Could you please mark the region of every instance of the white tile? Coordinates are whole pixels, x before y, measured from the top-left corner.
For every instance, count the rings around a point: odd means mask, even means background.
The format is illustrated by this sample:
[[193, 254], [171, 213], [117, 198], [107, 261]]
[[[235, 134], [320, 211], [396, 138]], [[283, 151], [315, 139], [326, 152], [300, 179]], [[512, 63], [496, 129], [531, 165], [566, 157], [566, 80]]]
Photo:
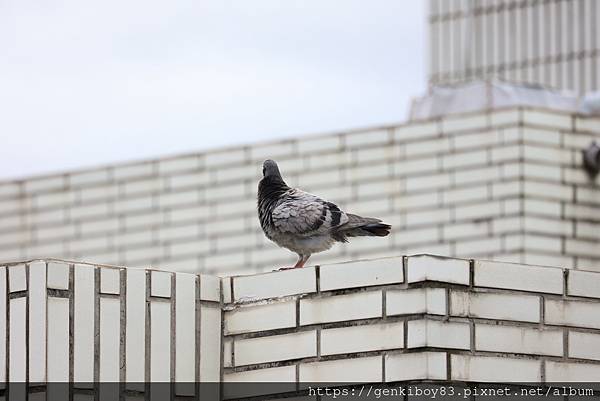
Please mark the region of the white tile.
[[47, 268], [47, 284], [48, 288], [56, 289], [69, 290], [69, 265], [60, 263], [49, 262]]
[[482, 324], [475, 325], [475, 345], [477, 350], [511, 353], [563, 356], [563, 335], [561, 330], [540, 330], [532, 328]]
[[600, 272], [594, 272], [569, 270], [568, 282], [568, 294], [571, 295], [589, 297], [600, 298]]
[[345, 263], [320, 266], [320, 287], [321, 291], [345, 288], [352, 288], [397, 283], [403, 282], [402, 256], [401, 257], [388, 258]]
[[220, 294], [220, 281], [219, 277], [215, 276], [208, 275], [202, 274], [200, 277], [200, 300], [220, 302], [221, 295]]
[[574, 358], [588, 359], [593, 360], [600, 361], [600, 334], [594, 333], [588, 333], [572, 331], [569, 331], [568, 340], [569, 357]]
[[120, 270], [116, 268], [100, 268], [100, 292], [106, 294], [120, 294]]
[[495, 357], [464, 355], [451, 355], [451, 380], [481, 382], [499, 382], [503, 383], [512, 382], [541, 382], [541, 361], [528, 359], [518, 359], [506, 357]]
[[101, 382], [117, 382], [121, 379], [119, 373], [120, 367], [120, 303], [119, 299], [111, 298], [101, 298], [100, 303], [100, 367], [99, 378]]
[[171, 381], [171, 306], [169, 302], [153, 301], [151, 305], [150, 354], [150, 378], [152, 382], [167, 382]]
[[470, 349], [470, 327], [468, 323], [444, 322], [433, 320], [423, 319], [425, 320], [412, 320], [408, 321], [408, 329], [407, 348], [429, 347], [433, 347], [459, 349]]
[[562, 269], [556, 268], [542, 267], [495, 262], [483, 261], [475, 261], [474, 285], [484, 287], [501, 288], [539, 292], [562, 294], [563, 290], [563, 274]]
[[7, 361], [6, 348], [7, 334], [6, 336], [7, 324], [7, 303], [6, 299], [7, 289], [7, 271], [6, 267], [0, 267], [0, 333], [5, 333], [4, 335], [0, 335], [0, 383], [5, 383], [7, 378], [6, 375], [6, 367]]
[[446, 315], [446, 291], [442, 288], [417, 288], [415, 289], [389, 290], [386, 293], [386, 316], [409, 314], [419, 314], [423, 313], [439, 315]]
[[332, 383], [373, 383], [382, 381], [382, 356], [371, 357], [344, 359], [329, 361], [309, 363], [304, 363], [299, 365], [299, 383], [327, 382]]
[[127, 286], [126, 301], [126, 310], [127, 316], [126, 323], [126, 383], [143, 383], [145, 380], [145, 345], [146, 299], [146, 271], [139, 269], [130, 269], [126, 269], [126, 282]]
[[10, 382], [25, 382], [27, 378], [26, 375], [26, 365], [27, 367], [26, 352], [27, 347], [26, 340], [26, 299], [23, 297], [9, 300], [9, 314], [10, 318], [9, 325], [10, 328], [9, 339], [10, 348], [9, 353], [9, 368], [8, 370]]
[[421, 281], [437, 281], [468, 285], [469, 283], [469, 260], [445, 258], [427, 255], [408, 256], [408, 269], [407, 267], [408, 282], [411, 283]]
[[291, 327], [295, 327], [296, 323], [296, 301], [288, 301], [286, 302], [278, 302], [254, 306], [244, 306], [225, 312], [224, 319], [224, 331], [225, 335], [268, 330]]
[[[194, 382], [197, 376], [195, 371], [196, 365], [195, 361], [196, 337], [196, 275], [181, 273], [177, 273], [175, 277], [176, 285], [175, 322], [175, 360], [176, 364], [175, 369], [175, 382], [180, 383]], [[192, 385], [192, 394], [176, 389], [177, 395], [194, 395]]]
[[583, 302], [573, 301], [553, 300], [545, 299], [545, 324], [564, 325], [578, 327], [596, 328], [600, 330], [600, 305], [596, 302]]
[[[278, 367], [245, 371], [241, 372], [225, 373], [223, 376], [223, 399], [242, 398], [267, 394], [291, 392], [296, 390], [296, 370], [295, 366]], [[258, 383], [265, 382], [272, 383], [268, 386], [250, 386], [228, 385], [227, 384], [239, 382]]]
[[221, 311], [219, 307], [207, 306], [202, 305], [200, 312], [200, 352], [201, 356], [200, 361], [199, 381], [210, 382], [220, 381], [220, 352], [213, 352], [221, 349]]
[[305, 268], [246, 276], [233, 277], [234, 293], [235, 301], [240, 301], [282, 297], [290, 295], [316, 292], [316, 276], [314, 267], [307, 267]]
[[[46, 336], [46, 324], [47, 320], [46, 311], [47, 293], [46, 286], [46, 263], [42, 262], [34, 262], [29, 265], [29, 336], [28, 340], [29, 344], [29, 381], [33, 383], [43, 383], [50, 379], [50, 371], [46, 377], [46, 344], [51, 342], [47, 341]], [[48, 355], [52, 352], [52, 346], [48, 348]], [[50, 316], [48, 316], [48, 324], [50, 324]]]
[[9, 281], [9, 291], [12, 292], [22, 291], [27, 289], [26, 276], [26, 272], [25, 265], [15, 265], [8, 267]]
[[338, 295], [320, 298], [304, 299], [300, 299], [300, 324], [305, 325], [319, 323], [352, 320], [379, 317], [382, 315], [382, 295], [381, 291], [370, 291], [344, 295]]
[[402, 381], [409, 380], [446, 380], [447, 376], [446, 369], [446, 353], [440, 352], [415, 352], [417, 353], [399, 354], [389, 354], [385, 356], [386, 360], [385, 378], [386, 382]]
[[170, 298], [171, 296], [171, 280], [172, 274], [168, 272], [152, 271], [151, 274], [151, 296]]
[[233, 301], [232, 296], [231, 289], [232, 291], [231, 282], [231, 277], [224, 277], [221, 279], [221, 283], [223, 294], [223, 301], [225, 304], [230, 303]]
[[229, 368], [233, 366], [233, 359], [232, 361], [233, 353], [233, 340], [226, 338], [224, 338], [223, 343], [223, 367], [225, 368]]
[[321, 330], [321, 355], [327, 355], [351, 353], [382, 350], [403, 348], [404, 344], [404, 322], [394, 322], [381, 324], [365, 325], [326, 329]]
[[95, 284], [95, 271], [94, 267], [85, 265], [74, 265], [74, 342], [73, 342], [74, 354], [73, 380], [77, 383], [90, 383], [94, 381], [94, 307], [96, 293]]
[[238, 366], [277, 361], [281, 361], [316, 356], [317, 354], [317, 336], [316, 331], [312, 331], [245, 339], [236, 339], [234, 343], [235, 365]]
[[546, 370], [545, 372], [546, 382], [576, 382], [580, 383], [585, 382], [597, 382], [600, 375], [600, 365], [595, 365], [587, 363], [573, 363], [561, 362], [545, 361]]
[[69, 299], [64, 298], [48, 297], [48, 342], [51, 346], [48, 349], [47, 359], [48, 376], [47, 378], [49, 382], [69, 382], [69, 376]]
[[450, 311], [451, 315], [492, 319], [509, 320], [531, 322], [539, 322], [540, 318], [540, 298], [536, 296], [513, 294], [478, 293], [457, 291], [451, 291], [450, 302]]

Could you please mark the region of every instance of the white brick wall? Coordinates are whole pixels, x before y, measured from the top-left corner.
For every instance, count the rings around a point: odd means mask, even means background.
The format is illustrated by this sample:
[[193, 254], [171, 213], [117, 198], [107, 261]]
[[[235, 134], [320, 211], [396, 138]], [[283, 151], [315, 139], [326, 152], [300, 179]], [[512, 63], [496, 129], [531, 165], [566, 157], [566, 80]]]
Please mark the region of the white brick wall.
[[[0, 298], [0, 331], [5, 347], [0, 349], [0, 364], [9, 362], [9, 378], [24, 380], [27, 371], [31, 380], [66, 380], [71, 370], [76, 378], [141, 381], [147, 376], [154, 380], [201, 381], [258, 381], [283, 382], [282, 387], [264, 387], [271, 392], [285, 397], [313, 382], [391, 383], [398, 381], [446, 380], [490, 383], [525, 382], [586, 379], [596, 381], [600, 359], [600, 297], [569, 293], [570, 275], [562, 274], [563, 269], [512, 264], [506, 272], [523, 275], [524, 280], [510, 280], [495, 288], [484, 283], [457, 284], [454, 274], [439, 274], [432, 280], [410, 282], [402, 278], [423, 274], [424, 265], [430, 274], [458, 267], [484, 266], [487, 262], [419, 255], [415, 257], [387, 258], [333, 265], [326, 275], [327, 266], [219, 279], [215, 276], [68, 263], [51, 259], [0, 267]], [[554, 293], [526, 284], [532, 277], [541, 283], [554, 282], [556, 271], [560, 271], [560, 293]], [[241, 387], [221, 386], [226, 398], [248, 396]], [[71, 351], [69, 314], [75, 316], [73, 360], [67, 358]], [[194, 387], [175, 386], [176, 395], [195, 395]], [[579, 278], [594, 283], [599, 272], [570, 271], [584, 274]], [[100, 344], [100, 364], [89, 363]], [[129, 390], [143, 397], [143, 388]], [[10, 320], [6, 323], [8, 297]], [[8, 338], [10, 356], [5, 353]]]
[[[171, 265], [173, 261], [194, 258], [190, 269], [203, 269], [209, 272], [260, 272], [295, 263], [295, 255], [283, 249], [265, 247], [255, 210], [255, 196], [262, 158], [277, 158], [288, 181], [340, 204], [349, 211], [382, 217], [395, 226], [389, 238], [354, 239], [350, 244], [338, 244], [330, 251], [312, 256], [311, 263], [320, 264], [349, 259], [366, 259], [386, 255], [439, 252], [450, 256], [501, 259], [520, 252], [516, 262], [539, 261], [562, 267], [592, 269], [600, 262], [595, 231], [600, 213], [600, 192], [581, 169], [581, 149], [600, 136], [592, 119], [575, 118], [575, 132], [570, 127], [572, 116], [541, 110], [506, 109], [373, 129], [281, 141], [180, 156], [0, 184], [0, 223], [9, 229], [0, 234], [0, 261], [52, 256], [90, 260], [100, 263]], [[136, 251], [124, 251], [128, 238], [152, 238], [148, 241], [136, 241]], [[510, 219], [521, 216], [522, 223], [513, 226]], [[521, 235], [523, 240], [513, 241], [507, 234]], [[173, 246], [157, 246], [157, 242], [172, 242]], [[215, 246], [205, 247], [205, 239]]]

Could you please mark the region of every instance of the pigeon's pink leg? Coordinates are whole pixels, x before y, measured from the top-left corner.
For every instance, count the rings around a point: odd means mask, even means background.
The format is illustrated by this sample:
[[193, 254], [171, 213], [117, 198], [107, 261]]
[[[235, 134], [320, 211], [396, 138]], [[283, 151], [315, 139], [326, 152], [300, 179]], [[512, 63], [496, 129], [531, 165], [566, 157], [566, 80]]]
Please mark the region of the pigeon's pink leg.
[[310, 257], [312, 255], [308, 254], [310, 255], [306, 255], [300, 256], [300, 257], [296, 264], [292, 267], [285, 267], [278, 269], [279, 271], [300, 268], [304, 267], [305, 264]]

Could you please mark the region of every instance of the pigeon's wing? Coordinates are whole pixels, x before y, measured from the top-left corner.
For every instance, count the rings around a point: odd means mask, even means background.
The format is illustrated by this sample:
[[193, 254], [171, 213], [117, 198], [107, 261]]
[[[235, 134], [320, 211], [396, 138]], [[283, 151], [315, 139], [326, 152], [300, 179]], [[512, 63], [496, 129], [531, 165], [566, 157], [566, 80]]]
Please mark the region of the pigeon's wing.
[[281, 232], [295, 235], [306, 236], [324, 234], [339, 226], [348, 222], [348, 216], [334, 204], [316, 196], [297, 189], [292, 189], [282, 196], [282, 199], [272, 213], [272, 218], [274, 226]]

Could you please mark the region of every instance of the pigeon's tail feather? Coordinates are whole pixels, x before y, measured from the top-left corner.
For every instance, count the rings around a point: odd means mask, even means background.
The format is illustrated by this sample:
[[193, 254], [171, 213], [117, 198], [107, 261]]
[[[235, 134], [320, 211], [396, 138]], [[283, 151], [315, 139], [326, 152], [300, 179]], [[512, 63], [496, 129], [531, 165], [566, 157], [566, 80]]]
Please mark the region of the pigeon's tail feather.
[[334, 235], [335, 239], [341, 242], [348, 242], [346, 237], [371, 236], [383, 237], [389, 235], [392, 226], [384, 223], [380, 219], [364, 217], [347, 213], [349, 219], [347, 223], [340, 227], [338, 231]]

